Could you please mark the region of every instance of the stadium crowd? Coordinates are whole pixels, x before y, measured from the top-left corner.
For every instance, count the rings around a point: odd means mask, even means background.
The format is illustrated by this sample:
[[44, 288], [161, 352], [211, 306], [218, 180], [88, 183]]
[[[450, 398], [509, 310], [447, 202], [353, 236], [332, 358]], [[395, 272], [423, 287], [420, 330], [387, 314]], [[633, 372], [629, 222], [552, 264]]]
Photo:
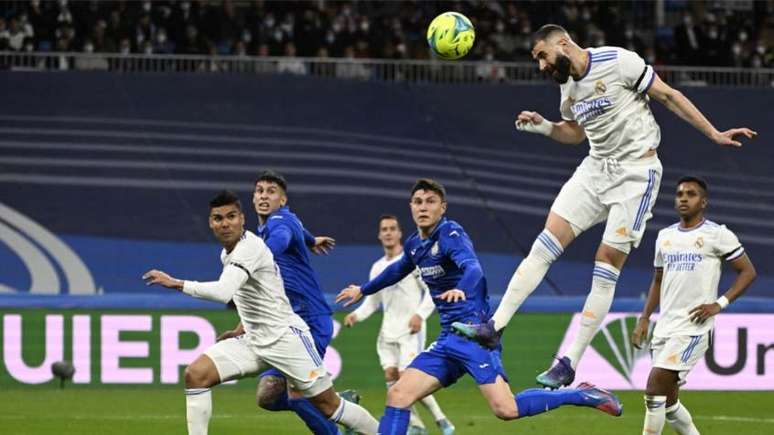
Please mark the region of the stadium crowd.
[[[774, 1], [710, 2], [664, 1], [665, 25], [657, 26], [654, 2], [595, 2], [576, 0], [562, 2], [406, 1], [373, 2], [369, 1], [175, 1], [109, 2], [60, 0], [48, 2], [33, 0], [0, 2], [0, 50], [27, 52], [107, 52], [112, 53], [253, 55], [257, 56], [422, 59], [429, 56], [425, 40], [426, 26], [437, 13], [454, 9], [469, 16], [477, 29], [477, 43], [469, 58], [474, 60], [529, 61], [530, 37], [534, 29], [547, 22], [564, 25], [582, 46], [617, 45], [637, 51], [651, 64], [754, 67], [774, 67]], [[289, 61], [288, 72], [299, 66]]]

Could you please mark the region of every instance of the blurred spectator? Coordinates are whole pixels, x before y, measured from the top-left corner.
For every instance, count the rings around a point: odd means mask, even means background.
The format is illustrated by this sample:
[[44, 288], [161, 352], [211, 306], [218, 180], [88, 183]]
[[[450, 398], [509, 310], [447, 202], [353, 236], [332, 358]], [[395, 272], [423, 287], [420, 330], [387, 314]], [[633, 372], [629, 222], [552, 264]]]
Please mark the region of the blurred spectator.
[[307, 73], [305, 63], [296, 58], [296, 50], [295, 46], [292, 42], [288, 42], [285, 46], [285, 48], [282, 59], [278, 61], [277, 68], [277, 72], [282, 73], [286, 73], [298, 75], [304, 75]]
[[353, 61], [355, 58], [355, 49], [351, 46], [345, 47], [345, 60], [336, 64], [335, 71], [335, 76], [340, 78], [357, 79], [367, 79], [370, 75], [369, 71], [363, 63]]
[[[108, 70], [109, 66], [107, 60], [104, 58], [96, 56], [80, 56], [75, 59], [75, 70]], [[94, 54], [94, 45], [91, 40], [84, 40], [83, 53], [88, 54]]]
[[493, 82], [497, 82], [504, 81], [506, 76], [504, 67], [495, 61], [495, 48], [491, 45], [487, 45], [485, 49], [485, 54], [482, 62], [477, 65], [475, 70], [477, 78], [482, 81]]
[[[23, 50], [30, 38], [38, 51], [80, 50], [88, 38], [97, 52], [116, 52], [124, 49], [119, 42], [126, 38], [130, 43], [129, 52], [179, 53], [188, 54], [257, 55], [260, 46], [267, 46], [270, 55], [284, 56], [292, 43], [294, 56], [307, 57], [323, 53], [332, 57], [407, 59], [428, 59], [429, 53], [425, 39], [426, 26], [440, 11], [455, 10], [467, 15], [475, 23], [476, 42], [468, 60], [531, 61], [531, 33], [541, 25], [550, 22], [564, 25], [581, 46], [617, 45], [637, 52], [654, 63], [756, 67], [772, 65], [772, 21], [774, 1], [738, 2], [669, 2], [664, 14], [666, 25], [656, 26], [655, 4], [644, 2], [591, 2], [583, 0], [570, 0], [559, 2], [513, 1], [416, 2], [326, 1], [120, 1], [113, 2], [57, 0], [44, 2], [33, 0], [0, 2], [0, 49]], [[284, 62], [299, 71], [297, 58]]]

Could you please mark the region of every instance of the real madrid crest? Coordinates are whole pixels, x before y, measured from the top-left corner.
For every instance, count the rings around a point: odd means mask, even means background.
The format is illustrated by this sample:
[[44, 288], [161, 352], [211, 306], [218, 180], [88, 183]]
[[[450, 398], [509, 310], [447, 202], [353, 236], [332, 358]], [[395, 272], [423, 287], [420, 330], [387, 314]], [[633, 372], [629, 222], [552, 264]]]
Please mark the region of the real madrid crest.
[[703, 237], [702, 238], [701, 236], [697, 238], [694, 244], [697, 248], [702, 248], [704, 244]]
[[439, 250], [438, 242], [436, 241], [431, 248], [431, 255], [434, 256], [438, 254]]
[[606, 86], [602, 80], [599, 80], [595, 82], [595, 92], [597, 95], [601, 95], [605, 93], [607, 89]]

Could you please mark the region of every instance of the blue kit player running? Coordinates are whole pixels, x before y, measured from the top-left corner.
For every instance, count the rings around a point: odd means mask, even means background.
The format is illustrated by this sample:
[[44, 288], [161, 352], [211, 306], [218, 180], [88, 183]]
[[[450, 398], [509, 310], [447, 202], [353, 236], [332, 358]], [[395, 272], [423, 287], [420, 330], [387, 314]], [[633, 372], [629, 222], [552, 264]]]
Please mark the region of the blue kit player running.
[[363, 296], [375, 293], [398, 282], [418, 268], [433, 297], [440, 316], [442, 330], [436, 341], [416, 357], [397, 382], [388, 392], [386, 408], [378, 430], [381, 435], [406, 434], [409, 423], [410, 408], [415, 402], [441, 388], [450, 386], [466, 373], [474, 378], [494, 414], [499, 418], [507, 420], [535, 415], [563, 405], [570, 405], [593, 407], [615, 416], [622, 413], [622, 404], [613, 394], [588, 384], [581, 384], [578, 388], [553, 391], [532, 388], [513, 396], [500, 360], [500, 346], [490, 349], [452, 333], [450, 325], [454, 322], [486, 323], [492, 315], [485, 278], [469, 237], [459, 224], [444, 217], [447, 206], [444, 187], [434, 180], [420, 179], [413, 187], [410, 200], [411, 211], [418, 230], [405, 241], [403, 259], [391, 264], [379, 275], [362, 286], [352, 285], [340, 292], [336, 300], [350, 306]]
[[[324, 297], [317, 275], [311, 266], [308, 251], [325, 255], [336, 243], [331, 237], [314, 237], [308, 232], [295, 214], [291, 212], [287, 204], [287, 183], [280, 174], [268, 170], [261, 172], [256, 180], [253, 201], [259, 220], [257, 235], [262, 238], [274, 256], [284, 282], [285, 291], [294, 312], [300, 316], [309, 327], [317, 352], [323, 357], [333, 335], [332, 312]], [[257, 392], [257, 402], [261, 408], [272, 411], [290, 410], [298, 414], [314, 434], [337, 434], [337, 428], [305, 399], [296, 394], [289, 395], [285, 378], [278, 370], [270, 369], [261, 374]], [[237, 328], [222, 335], [219, 340], [244, 333], [241, 323]], [[351, 401], [357, 401], [352, 391], [341, 392], [342, 397]]]

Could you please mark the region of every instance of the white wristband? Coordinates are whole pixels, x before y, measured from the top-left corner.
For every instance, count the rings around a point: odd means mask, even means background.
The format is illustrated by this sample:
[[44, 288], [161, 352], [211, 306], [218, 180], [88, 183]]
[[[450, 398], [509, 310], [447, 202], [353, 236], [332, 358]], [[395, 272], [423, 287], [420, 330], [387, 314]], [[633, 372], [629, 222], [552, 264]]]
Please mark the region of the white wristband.
[[716, 302], [720, 307], [722, 311], [724, 309], [729, 305], [730, 301], [724, 296], [720, 296], [716, 301]]
[[529, 122], [516, 121], [515, 125], [518, 130], [532, 133], [541, 134], [545, 136], [550, 136], [553, 129], [553, 123], [547, 120], [543, 120], [540, 124], [536, 124]]

